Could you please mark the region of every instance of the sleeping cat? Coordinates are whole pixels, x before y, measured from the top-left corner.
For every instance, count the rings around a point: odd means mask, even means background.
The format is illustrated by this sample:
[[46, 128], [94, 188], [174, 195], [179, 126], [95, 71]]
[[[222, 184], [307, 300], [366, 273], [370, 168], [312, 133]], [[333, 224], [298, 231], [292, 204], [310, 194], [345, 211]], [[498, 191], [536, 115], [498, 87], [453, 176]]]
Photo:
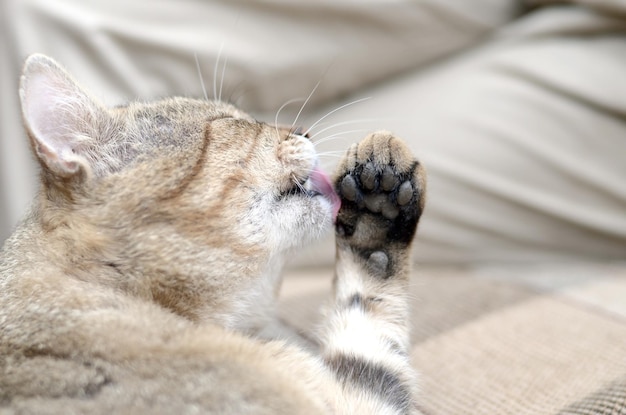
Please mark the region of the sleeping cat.
[[[178, 98], [105, 109], [49, 57], [34, 54], [25, 63], [20, 88], [23, 115], [33, 152], [41, 167], [41, 188], [36, 201], [0, 254], [0, 413], [40, 414], [187, 413], [239, 414], [415, 414], [414, 373], [409, 361], [407, 292], [410, 247], [424, 204], [425, 172], [401, 140], [386, 132], [375, 133], [349, 148], [332, 181], [320, 170], [313, 143], [291, 130], [259, 122], [227, 103]], [[284, 258], [334, 225], [336, 236], [336, 270], [329, 310], [316, 352], [301, 346], [298, 338], [274, 319], [274, 307]]]

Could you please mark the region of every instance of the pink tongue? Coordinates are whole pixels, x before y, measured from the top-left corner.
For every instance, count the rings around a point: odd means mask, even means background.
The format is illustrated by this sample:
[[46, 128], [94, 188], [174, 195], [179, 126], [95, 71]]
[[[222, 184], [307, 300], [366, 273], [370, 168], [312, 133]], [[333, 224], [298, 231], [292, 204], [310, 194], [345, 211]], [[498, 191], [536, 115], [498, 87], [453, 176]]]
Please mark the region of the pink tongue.
[[338, 195], [336, 194], [328, 177], [324, 172], [317, 167], [315, 167], [311, 174], [310, 178], [312, 182], [314, 189], [319, 192], [323, 195], [331, 202], [333, 210], [333, 220], [336, 219], [339, 210], [341, 205], [341, 201]]

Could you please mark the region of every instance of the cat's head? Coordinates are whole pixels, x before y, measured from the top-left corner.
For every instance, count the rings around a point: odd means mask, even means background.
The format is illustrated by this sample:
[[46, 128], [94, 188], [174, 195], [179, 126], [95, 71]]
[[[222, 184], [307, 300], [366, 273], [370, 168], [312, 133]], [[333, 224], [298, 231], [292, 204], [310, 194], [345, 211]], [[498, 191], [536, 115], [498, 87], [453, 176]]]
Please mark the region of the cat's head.
[[107, 108], [94, 99], [51, 59], [42, 55], [33, 55], [26, 61], [21, 82], [20, 93], [24, 118], [33, 151], [42, 168], [41, 218], [49, 230], [67, 229], [67, 237], [94, 239], [93, 245], [114, 243], [129, 256], [160, 261], [196, 263], [247, 255], [265, 257], [286, 252], [318, 236], [331, 224], [339, 203], [326, 176], [320, 171], [313, 143], [287, 129], [259, 122], [227, 103], [181, 98], [171, 98], [151, 103], [132, 103], [126, 106]]

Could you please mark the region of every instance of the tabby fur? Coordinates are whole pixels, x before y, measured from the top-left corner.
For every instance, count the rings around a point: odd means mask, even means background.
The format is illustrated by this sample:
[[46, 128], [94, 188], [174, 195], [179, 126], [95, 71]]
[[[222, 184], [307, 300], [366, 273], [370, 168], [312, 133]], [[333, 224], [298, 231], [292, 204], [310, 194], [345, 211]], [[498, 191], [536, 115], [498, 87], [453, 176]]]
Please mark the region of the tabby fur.
[[[349, 148], [331, 183], [319, 168], [313, 143], [290, 129], [262, 123], [225, 102], [179, 98], [107, 108], [93, 98], [51, 58], [34, 54], [25, 63], [20, 88], [23, 117], [33, 153], [41, 168], [41, 189], [32, 207], [0, 252], [0, 412], [4, 414], [165, 414], [182, 413], [251, 414], [416, 414], [415, 376], [409, 360], [407, 286], [409, 282], [410, 247], [424, 203], [425, 172], [401, 140], [386, 132], [375, 133]], [[275, 306], [284, 259], [334, 226], [336, 234], [337, 257], [333, 293], [317, 345], [313, 348], [275, 318]]]

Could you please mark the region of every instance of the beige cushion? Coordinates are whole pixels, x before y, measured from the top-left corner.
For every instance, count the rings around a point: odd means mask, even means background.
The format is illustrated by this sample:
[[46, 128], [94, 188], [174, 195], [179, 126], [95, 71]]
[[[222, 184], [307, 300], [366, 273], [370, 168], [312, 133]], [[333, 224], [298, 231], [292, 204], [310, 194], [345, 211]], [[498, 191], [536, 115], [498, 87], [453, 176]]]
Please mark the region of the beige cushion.
[[[22, 61], [31, 53], [38, 52], [50, 55], [66, 66], [72, 74], [106, 103], [116, 105], [131, 99], [151, 99], [168, 95], [217, 96], [234, 101], [252, 111], [269, 111], [273, 113], [287, 100], [308, 95], [318, 81], [322, 81], [310, 103], [322, 103], [341, 95], [477, 43], [493, 29], [514, 18], [520, 6], [516, 0], [428, 1], [377, 1], [348, 4], [330, 0], [316, 1], [260, 0], [248, 2], [208, 2], [192, 0], [105, 0], [85, 2], [80, 0], [9, 0], [3, 3], [1, 41], [5, 59], [1, 59], [2, 103], [0, 146], [0, 240], [4, 240], [32, 198], [36, 174], [22, 131], [17, 93], [17, 82]], [[194, 54], [198, 60], [203, 80], [199, 76]]]
[[[319, 145], [323, 152], [342, 152], [349, 142], [358, 140], [363, 131], [341, 134], [342, 130], [387, 128], [406, 139], [429, 171], [428, 203], [420, 227], [415, 253], [420, 262], [438, 262], [569, 260], [582, 257], [599, 259], [626, 258], [626, 126], [623, 121], [626, 110], [626, 83], [618, 81], [626, 71], [626, 21], [597, 15], [581, 8], [546, 8], [521, 18], [499, 31], [492, 41], [422, 70], [414, 72], [367, 90], [306, 117], [303, 123], [312, 124], [330, 110], [359, 97], [372, 97], [343, 109], [324, 120], [338, 123], [363, 120], [355, 124], [341, 124], [313, 138], [320, 139], [338, 133], [340, 137]], [[306, 254], [305, 263], [315, 265], [322, 254], [331, 262], [332, 243], [327, 243]], [[327, 157], [329, 167], [337, 158]]]
[[[413, 334], [412, 362], [420, 374], [420, 406], [424, 414], [437, 415], [562, 415], [621, 414], [626, 411], [626, 283], [626, 264], [576, 264], [512, 265], [448, 268], [419, 267], [414, 271], [411, 290]], [[330, 292], [331, 269], [310, 269], [293, 272], [287, 279], [283, 288], [282, 317], [303, 330], [313, 329], [319, 319], [318, 309]]]
[[[141, 1], [13, 0], [6, 3], [5, 45], [10, 46], [10, 59], [3, 61], [3, 91], [14, 90], [22, 58], [35, 51], [53, 55], [108, 104], [173, 94], [204, 95], [193, 55], [198, 56], [208, 97], [220, 92], [272, 123], [279, 107], [291, 98], [305, 97], [320, 83], [298, 123], [310, 126], [333, 109], [361, 97], [372, 97], [333, 114], [316, 126], [317, 140], [339, 133], [343, 137], [318, 146], [322, 151], [341, 152], [369, 130], [390, 129], [407, 140], [431, 172], [429, 202], [420, 229], [417, 258], [431, 262], [587, 258], [623, 258], [626, 251], [626, 165], [622, 162], [625, 146], [626, 83], [621, 82], [626, 69], [624, 38], [625, 20], [591, 8], [571, 6], [543, 7], [522, 15], [524, 2], [495, 0], [441, 1], [376, 1], [358, 5], [328, 1], [207, 2], [156, 0], [147, 5]], [[36, 173], [21, 130], [16, 93], [4, 94], [0, 141], [0, 238], [5, 238], [33, 195]], [[326, 241], [319, 250], [305, 254], [304, 263], [332, 263], [332, 243]], [[299, 103], [286, 107], [278, 120], [293, 123]], [[328, 156], [325, 163], [331, 170], [336, 157]], [[348, 98], [330, 101], [348, 93]]]

